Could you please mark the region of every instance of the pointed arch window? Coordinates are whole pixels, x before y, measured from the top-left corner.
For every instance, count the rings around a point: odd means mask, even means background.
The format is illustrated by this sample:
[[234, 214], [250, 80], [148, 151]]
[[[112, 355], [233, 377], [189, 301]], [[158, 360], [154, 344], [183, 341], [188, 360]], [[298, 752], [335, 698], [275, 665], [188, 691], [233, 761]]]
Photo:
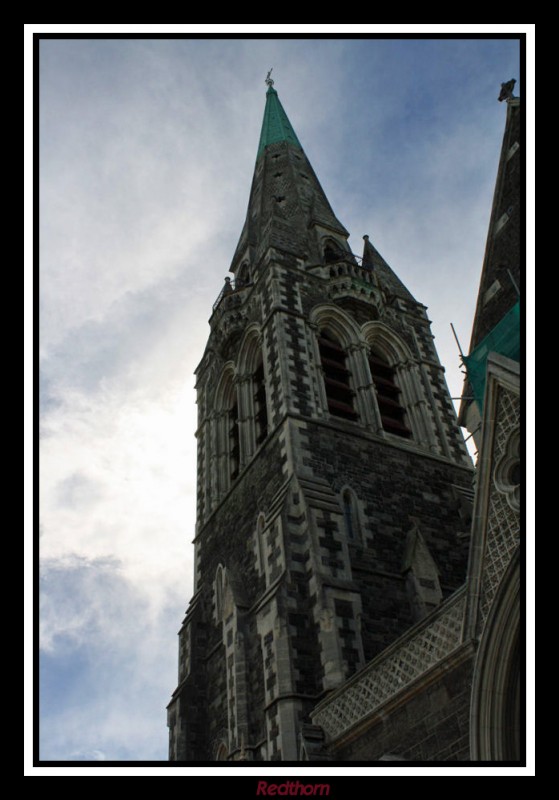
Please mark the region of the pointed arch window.
[[343, 529], [348, 543], [356, 545], [361, 545], [365, 544], [364, 526], [361, 505], [354, 490], [346, 485], [341, 491], [339, 496], [343, 517]]
[[323, 254], [325, 264], [336, 262], [340, 260], [343, 256], [341, 249], [338, 244], [331, 240], [329, 240], [325, 243]]
[[358, 538], [359, 530], [359, 522], [356, 505], [355, 498], [352, 491], [346, 488], [342, 493], [342, 505], [345, 529], [349, 540], [354, 541]]
[[401, 390], [397, 384], [396, 371], [382, 354], [374, 350], [369, 357], [369, 363], [371, 374], [375, 388], [383, 429], [387, 432], [405, 438], [411, 438], [412, 432], [407, 424], [406, 413], [401, 401]]
[[256, 560], [258, 570], [260, 574], [265, 574], [265, 539], [264, 541], [266, 521], [264, 513], [260, 512], [258, 516], [255, 532]]
[[354, 405], [354, 394], [350, 384], [351, 375], [347, 367], [347, 357], [345, 351], [341, 345], [330, 332], [322, 330], [318, 338], [319, 349], [324, 375], [324, 379], [328, 410], [332, 415], [354, 421], [358, 418]]
[[241, 469], [248, 464], [261, 444], [266, 440], [270, 429], [268, 410], [267, 384], [261, 331], [257, 323], [252, 323], [245, 333], [239, 349], [237, 370], [238, 406], [239, 415], [238, 433], [240, 440]]
[[225, 573], [222, 565], [220, 563], [216, 570], [214, 589], [215, 587], [215, 617], [217, 622], [219, 622], [223, 619], [224, 605], [225, 581]]
[[250, 272], [248, 262], [244, 261], [241, 265], [236, 275], [236, 283], [235, 281], [236, 288], [241, 288], [250, 284], [251, 280]]
[[229, 449], [229, 469], [230, 481], [232, 482], [239, 476], [240, 460], [240, 442], [238, 412], [238, 403], [235, 395], [228, 412], [228, 427]]
[[213, 423], [215, 455], [215, 484], [217, 497], [221, 496], [230, 489], [240, 470], [240, 444], [238, 389], [235, 366], [232, 362], [228, 362], [225, 366], [219, 379], [214, 400], [215, 416]]
[[253, 375], [253, 391], [254, 413], [256, 445], [260, 445], [265, 439], [268, 433], [268, 419], [266, 395], [266, 388], [264, 370], [262, 358], [260, 358], [259, 363]]

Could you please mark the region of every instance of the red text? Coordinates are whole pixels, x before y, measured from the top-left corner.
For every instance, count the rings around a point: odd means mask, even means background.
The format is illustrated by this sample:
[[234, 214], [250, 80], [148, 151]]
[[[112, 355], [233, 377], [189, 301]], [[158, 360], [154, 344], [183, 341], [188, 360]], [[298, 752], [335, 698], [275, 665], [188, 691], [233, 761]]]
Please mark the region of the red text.
[[292, 796], [328, 796], [330, 793], [330, 784], [322, 784], [302, 783], [298, 781], [287, 781], [284, 783], [269, 783], [266, 781], [258, 781], [256, 795], [276, 796], [275, 795], [283, 796], [287, 795]]

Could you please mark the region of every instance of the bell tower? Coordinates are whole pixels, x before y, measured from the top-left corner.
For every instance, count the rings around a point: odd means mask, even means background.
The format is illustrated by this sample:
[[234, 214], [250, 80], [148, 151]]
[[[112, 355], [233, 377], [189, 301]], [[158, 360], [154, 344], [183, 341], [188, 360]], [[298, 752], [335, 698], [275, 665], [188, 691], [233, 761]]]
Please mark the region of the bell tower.
[[302, 758], [302, 731], [314, 706], [464, 583], [467, 560], [472, 468], [436, 352], [425, 307], [416, 301], [366, 235], [362, 257], [350, 251], [347, 231], [335, 215], [268, 76], [265, 110], [246, 218], [225, 284], [212, 309], [208, 343], [197, 370], [198, 497], [194, 593], [179, 633], [179, 682], [168, 708], [171, 760], [226, 760], [295, 761]]

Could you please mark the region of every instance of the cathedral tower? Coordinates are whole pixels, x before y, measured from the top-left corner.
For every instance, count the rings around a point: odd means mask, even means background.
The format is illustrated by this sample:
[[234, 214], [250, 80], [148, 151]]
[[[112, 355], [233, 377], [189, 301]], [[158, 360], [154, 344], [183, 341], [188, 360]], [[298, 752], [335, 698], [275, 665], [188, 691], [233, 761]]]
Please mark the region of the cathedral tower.
[[213, 307], [208, 344], [197, 370], [198, 499], [194, 594], [179, 634], [179, 682], [168, 709], [171, 760], [236, 760], [293, 761], [301, 758], [301, 733], [314, 706], [464, 583], [467, 559], [472, 470], [434, 345], [425, 306], [415, 300], [366, 235], [362, 258], [351, 253], [347, 231], [335, 215], [270, 81], [246, 220], [230, 268], [235, 278], [227, 280]]

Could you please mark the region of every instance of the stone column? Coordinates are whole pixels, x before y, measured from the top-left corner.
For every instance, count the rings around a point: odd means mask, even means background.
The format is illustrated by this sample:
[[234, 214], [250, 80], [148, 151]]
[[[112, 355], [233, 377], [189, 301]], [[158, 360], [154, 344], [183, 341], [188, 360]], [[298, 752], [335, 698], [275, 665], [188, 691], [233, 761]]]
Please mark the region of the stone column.
[[236, 378], [236, 382], [238, 402], [239, 444], [240, 448], [240, 470], [246, 465], [256, 450], [255, 437], [254, 412], [253, 387], [252, 374], [245, 374]]
[[319, 330], [317, 325], [309, 322], [308, 327], [310, 330], [310, 354], [309, 373], [314, 390], [312, 393], [317, 415], [319, 417], [324, 417], [327, 413], [327, 401], [324, 383], [324, 371], [321, 362], [320, 353], [318, 343]]
[[378, 409], [373, 385], [367, 363], [368, 357], [368, 349], [366, 344], [351, 344], [347, 349], [349, 367], [352, 375], [355, 392], [356, 409], [363, 424], [371, 431], [378, 433], [380, 427], [380, 414], [375, 413]]

